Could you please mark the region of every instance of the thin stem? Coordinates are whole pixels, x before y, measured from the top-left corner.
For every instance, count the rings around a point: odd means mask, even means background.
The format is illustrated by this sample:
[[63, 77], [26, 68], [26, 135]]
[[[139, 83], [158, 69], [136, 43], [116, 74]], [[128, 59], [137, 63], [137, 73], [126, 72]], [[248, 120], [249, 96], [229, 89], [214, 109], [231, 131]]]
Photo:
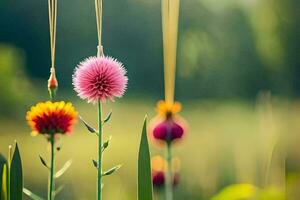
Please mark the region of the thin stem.
[[98, 42], [98, 46], [101, 47], [102, 45], [102, 0], [95, 0], [95, 8], [96, 14], [97, 30]]
[[56, 40], [56, 32], [57, 14], [57, 0], [48, 0], [48, 6], [49, 24], [50, 39], [50, 43], [51, 61], [51, 67], [54, 68], [55, 62], [55, 58]]
[[54, 199], [53, 195], [54, 183], [53, 175], [54, 177], [54, 159], [55, 153], [54, 155], [55, 140], [53, 134], [51, 137], [50, 135], [50, 140], [51, 150], [50, 154], [51, 158], [50, 169], [49, 177], [48, 194], [48, 200], [52, 200]]
[[166, 157], [168, 165], [167, 166], [166, 180], [165, 185], [165, 190], [166, 200], [173, 200], [173, 186], [172, 169], [172, 157], [171, 146], [171, 142], [168, 142], [167, 146]]
[[55, 58], [56, 42], [56, 28], [57, 24], [56, 26], [57, 22], [57, 0], [53, 0], [55, 1], [54, 4], [54, 9], [53, 13], [54, 11], [53, 20], [53, 42], [52, 49], [53, 47], [52, 52], [53, 52], [52, 55], [53, 53], [52, 62], [52, 66], [54, 69], [55, 62]]
[[12, 147], [13, 146], [9, 145], [8, 159], [7, 170], [7, 199], [10, 200], [10, 193], [11, 189], [10, 184], [10, 170], [11, 166], [12, 154]]
[[53, 45], [52, 36], [52, 31], [53, 33], [52, 28], [52, 0], [48, 0], [48, 8], [49, 24], [49, 28], [50, 36], [49, 34], [50, 38], [50, 44], [51, 56], [51, 60], [52, 58], [52, 43]]
[[97, 192], [97, 196], [98, 200], [101, 200], [102, 198], [102, 149], [101, 151], [102, 145], [102, 136], [103, 132], [102, 119], [102, 105], [100, 100], [98, 103], [98, 127], [99, 131], [98, 140], [98, 175]]

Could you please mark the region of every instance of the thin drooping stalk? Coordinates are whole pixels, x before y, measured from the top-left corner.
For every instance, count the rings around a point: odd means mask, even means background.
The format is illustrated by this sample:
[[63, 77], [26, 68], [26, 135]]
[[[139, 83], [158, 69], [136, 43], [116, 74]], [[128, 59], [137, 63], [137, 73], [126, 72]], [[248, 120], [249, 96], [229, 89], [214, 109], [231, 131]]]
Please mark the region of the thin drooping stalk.
[[97, 28], [98, 44], [99, 48], [103, 47], [102, 46], [102, 0], [95, 0], [95, 6], [96, 16]]
[[50, 138], [50, 142], [51, 150], [50, 154], [51, 158], [50, 165], [49, 173], [49, 177], [48, 194], [48, 200], [52, 200], [54, 199], [53, 195], [54, 179], [54, 162], [55, 158], [54, 160], [55, 153], [54, 155], [55, 147], [55, 139], [53, 135], [51, 135]]
[[50, 38], [50, 42], [51, 60], [51, 68], [54, 68], [55, 60], [56, 35], [56, 31], [57, 15], [57, 0], [48, 0], [48, 8], [49, 22]]
[[100, 200], [102, 199], [102, 136], [103, 132], [102, 119], [102, 105], [100, 100], [98, 103], [98, 131], [99, 129], [98, 138], [98, 169], [97, 192], [97, 199]]
[[165, 190], [166, 200], [173, 200], [173, 186], [172, 169], [172, 156], [171, 147], [171, 143], [168, 142], [167, 147], [166, 153], [167, 165], [167, 169], [165, 185]]

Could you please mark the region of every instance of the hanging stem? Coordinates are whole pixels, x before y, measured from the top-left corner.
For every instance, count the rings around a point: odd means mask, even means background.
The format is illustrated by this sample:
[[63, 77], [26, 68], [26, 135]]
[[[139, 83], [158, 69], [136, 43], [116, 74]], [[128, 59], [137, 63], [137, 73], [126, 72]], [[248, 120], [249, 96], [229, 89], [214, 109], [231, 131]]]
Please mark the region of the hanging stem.
[[173, 187], [172, 164], [172, 157], [171, 146], [171, 142], [168, 142], [167, 145], [166, 157], [167, 161], [167, 171], [166, 175], [165, 190], [166, 200], [173, 200]]
[[[57, 0], [48, 0], [48, 8], [49, 22], [50, 42], [51, 63], [50, 71], [51, 73], [50, 77], [55, 75], [55, 59], [56, 39], [56, 32], [57, 12]], [[51, 148], [50, 153], [50, 166], [48, 182], [48, 200], [53, 200], [54, 198], [54, 191], [53, 193], [54, 187], [54, 174], [55, 148], [55, 136], [51, 135], [49, 139], [50, 144]], [[55, 96], [55, 92], [54, 94], [53, 91], [50, 91], [50, 100], [53, 101]]]
[[55, 140], [54, 135], [51, 135], [50, 138], [50, 142], [51, 150], [50, 154], [51, 158], [50, 165], [49, 180], [48, 191], [48, 200], [53, 200], [54, 198], [53, 194], [54, 184], [54, 159], [55, 155], [54, 152], [55, 144]]
[[50, 38], [50, 42], [51, 60], [51, 68], [54, 68], [55, 62], [55, 58], [56, 40], [56, 33], [57, 15], [57, 0], [48, 0], [48, 8], [49, 22]]
[[97, 28], [98, 44], [98, 48], [102, 48], [102, 0], [95, 0], [95, 6], [96, 16]]
[[98, 127], [99, 131], [98, 140], [98, 169], [97, 190], [97, 196], [98, 200], [101, 200], [102, 198], [102, 137], [103, 133], [102, 118], [102, 105], [100, 100], [99, 99], [98, 106]]

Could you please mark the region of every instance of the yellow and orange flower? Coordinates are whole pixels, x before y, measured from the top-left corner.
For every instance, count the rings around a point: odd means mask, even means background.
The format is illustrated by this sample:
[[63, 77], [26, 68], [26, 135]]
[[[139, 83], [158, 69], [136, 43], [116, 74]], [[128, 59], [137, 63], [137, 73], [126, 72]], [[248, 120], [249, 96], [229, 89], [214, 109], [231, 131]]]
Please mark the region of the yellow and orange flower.
[[171, 104], [166, 102], [162, 100], [158, 102], [157, 105], [156, 109], [159, 115], [163, 117], [167, 117], [165, 118], [171, 117], [175, 115], [179, 112], [180, 112], [181, 108], [181, 104], [179, 102], [175, 102]]
[[181, 110], [181, 106], [180, 102], [168, 103], [162, 100], [157, 103], [157, 105], [156, 110], [158, 114], [155, 118], [152, 119], [149, 125], [149, 133], [152, 133], [153, 138], [157, 140], [158, 141], [164, 142], [171, 143], [176, 140], [182, 139], [186, 132], [187, 128], [187, 126], [185, 120], [178, 114]]
[[62, 101], [56, 102], [46, 101], [48, 102], [43, 102], [39, 103], [31, 108], [31, 110], [27, 112], [26, 119], [29, 125], [32, 130], [32, 135], [44, 134], [48, 135], [63, 134], [70, 134], [75, 123], [78, 115], [75, 109], [71, 103]]

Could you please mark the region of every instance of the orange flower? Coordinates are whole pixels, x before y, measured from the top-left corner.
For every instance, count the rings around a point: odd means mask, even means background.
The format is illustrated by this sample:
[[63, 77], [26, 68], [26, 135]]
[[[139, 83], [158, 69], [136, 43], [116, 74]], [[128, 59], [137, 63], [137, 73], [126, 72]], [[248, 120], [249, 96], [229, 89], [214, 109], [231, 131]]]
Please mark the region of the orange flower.
[[162, 100], [158, 101], [156, 109], [158, 114], [150, 123], [149, 128], [149, 132], [152, 133], [153, 138], [159, 141], [168, 142], [166, 143], [171, 143], [176, 140], [182, 139], [186, 132], [186, 128], [187, 128], [185, 121], [178, 113], [181, 109], [181, 105], [179, 102], [169, 103], [166, 102]]
[[160, 115], [167, 118], [171, 117], [178, 113], [181, 109], [181, 104], [179, 102], [175, 102], [172, 104], [166, 102], [162, 100], [157, 103], [157, 108], [156, 108], [159, 115]]
[[31, 108], [31, 110], [27, 112], [26, 119], [28, 123], [32, 130], [32, 135], [44, 134], [48, 135], [63, 134], [71, 134], [72, 128], [76, 121], [77, 113], [71, 103], [65, 103], [64, 101], [58, 102], [52, 102], [48, 101], [46, 102], [39, 103]]

